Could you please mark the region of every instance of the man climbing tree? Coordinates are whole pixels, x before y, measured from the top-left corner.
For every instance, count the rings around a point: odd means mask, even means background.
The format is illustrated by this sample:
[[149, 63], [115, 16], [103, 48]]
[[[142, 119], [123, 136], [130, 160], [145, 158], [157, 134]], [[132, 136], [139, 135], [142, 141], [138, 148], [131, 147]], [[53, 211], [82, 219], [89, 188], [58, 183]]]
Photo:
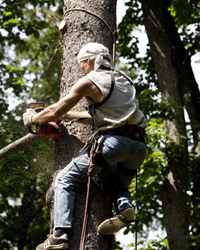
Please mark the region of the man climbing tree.
[[[98, 231], [102, 234], [109, 235], [118, 231], [132, 220], [134, 216], [134, 212], [131, 201], [131, 197], [128, 188], [131, 181], [144, 159], [146, 154], [145, 135], [146, 120], [143, 114], [139, 109], [138, 103], [135, 97], [136, 92], [131, 79], [122, 72], [111, 68], [111, 57], [107, 48], [103, 45], [96, 43], [90, 43], [83, 46], [78, 55], [78, 60], [83, 73], [85, 77], [81, 78], [72, 88], [70, 92], [58, 102], [50, 106], [38, 114], [32, 109], [28, 109], [23, 116], [25, 126], [29, 127], [35, 124], [40, 124], [57, 120], [61, 118], [72, 120], [77, 118], [80, 122], [91, 124], [96, 129], [91, 144], [79, 153], [58, 175], [56, 179], [55, 190], [55, 205], [54, 228], [53, 235], [50, 235], [47, 240], [36, 248], [38, 250], [59, 248], [60, 249], [69, 249], [68, 239], [72, 226], [74, 205], [74, 201], [76, 194], [78, 188], [87, 183], [87, 174], [91, 174], [94, 160], [94, 173], [100, 172], [104, 166], [112, 165], [112, 186], [114, 201], [117, 206], [118, 215], [102, 222], [98, 227]], [[84, 97], [87, 99], [89, 106], [87, 111], [78, 112], [70, 110]]]
[[[62, 34], [62, 52], [63, 50], [62, 63], [61, 90], [60, 94], [63, 98], [82, 75], [79, 67], [77, 67], [77, 55], [80, 49], [85, 43], [95, 41], [105, 45], [109, 50], [112, 53], [115, 42], [114, 33], [116, 29], [116, 1], [111, 0], [95, 1], [68, 1], [64, 1], [63, 22], [65, 24], [60, 27]], [[108, 188], [103, 184], [97, 185], [92, 182], [91, 198], [93, 202], [90, 206], [90, 217], [88, 218], [87, 233], [85, 240], [85, 245], [91, 249], [110, 249], [112, 243], [110, 237], [98, 237], [96, 233], [96, 226], [103, 219], [108, 217], [111, 212], [109, 197], [104, 190]], [[61, 140], [56, 142], [55, 153], [55, 170], [64, 168], [66, 165], [81, 148], [91, 135], [91, 127], [85, 124], [74, 124], [66, 126], [69, 135], [65, 141]], [[74, 211], [75, 216], [73, 222], [73, 227], [72, 234], [70, 238], [71, 243], [70, 247], [72, 250], [76, 250], [79, 248], [80, 236], [82, 232], [82, 224], [85, 205], [85, 199], [86, 191], [81, 189], [77, 194], [76, 205]], [[74, 109], [75, 111], [85, 110], [86, 103], [83, 98]], [[53, 192], [51, 193], [49, 204], [52, 205]], [[95, 183], [99, 183], [99, 180], [95, 179]], [[98, 197], [95, 195], [97, 191], [99, 195]], [[51, 210], [53, 211], [53, 207], [51, 205]], [[94, 220], [90, 220], [91, 216]], [[51, 219], [52, 225], [53, 223], [53, 219]], [[95, 212], [99, 210], [99, 213]]]

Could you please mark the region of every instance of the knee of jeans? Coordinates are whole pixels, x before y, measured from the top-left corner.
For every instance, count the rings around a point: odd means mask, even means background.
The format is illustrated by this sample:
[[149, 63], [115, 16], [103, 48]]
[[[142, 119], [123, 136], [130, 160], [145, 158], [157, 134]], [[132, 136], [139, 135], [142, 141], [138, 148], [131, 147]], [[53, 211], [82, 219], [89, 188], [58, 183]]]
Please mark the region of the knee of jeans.
[[62, 175], [58, 176], [57, 176], [55, 181], [55, 185], [54, 186], [55, 190], [60, 190], [64, 189], [70, 191], [70, 192], [72, 191], [74, 192], [76, 185], [71, 181], [66, 178], [66, 176]]
[[58, 174], [55, 179], [55, 184], [54, 185], [56, 189], [60, 181], [60, 177], [59, 174]]
[[55, 182], [58, 182], [61, 178], [63, 174], [62, 175], [63, 170], [61, 170], [57, 175], [55, 179]]
[[55, 180], [55, 187], [56, 187], [61, 184], [67, 181], [67, 174], [65, 173], [64, 175], [63, 171], [60, 171], [56, 177]]

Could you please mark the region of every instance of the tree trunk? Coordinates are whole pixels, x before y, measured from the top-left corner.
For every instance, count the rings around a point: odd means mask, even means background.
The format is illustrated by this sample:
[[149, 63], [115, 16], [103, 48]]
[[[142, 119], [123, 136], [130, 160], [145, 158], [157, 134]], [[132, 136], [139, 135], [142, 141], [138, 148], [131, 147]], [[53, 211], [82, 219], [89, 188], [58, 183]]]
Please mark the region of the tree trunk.
[[[114, 39], [113, 34], [116, 28], [116, 1], [110, 0], [103, 0], [99, 1], [89, 0], [64, 0], [64, 15], [62, 24], [62, 48], [63, 52], [62, 63], [62, 67], [61, 90], [60, 95], [61, 97], [65, 96], [76, 82], [81, 76], [81, 72], [77, 60], [77, 56], [80, 49], [83, 45], [89, 42], [96, 42], [104, 44], [110, 51], [112, 53]], [[103, 220], [111, 215], [111, 208], [108, 189], [105, 180], [109, 176], [105, 174], [102, 179], [99, 175], [92, 183], [91, 200], [90, 212], [85, 244], [85, 249], [98, 250], [111, 250], [111, 237], [97, 236], [97, 227]], [[80, 125], [76, 123], [72, 123], [67, 126], [68, 135], [67, 133], [64, 139], [56, 142], [55, 147], [55, 169], [56, 171], [63, 168], [82, 147], [91, 135], [91, 127], [84, 125]], [[83, 217], [85, 207], [86, 187], [84, 189], [79, 191], [76, 198], [74, 215], [73, 230], [70, 242], [70, 250], [75, 250], [79, 249], [80, 238], [82, 229]], [[53, 210], [52, 193], [53, 188], [51, 188], [47, 195], [47, 199], [52, 212]], [[74, 108], [74, 110], [85, 110], [86, 103], [83, 101]]]
[[182, 250], [186, 248], [190, 241], [186, 238], [189, 235], [188, 230], [187, 197], [186, 193], [187, 189], [187, 168], [188, 162], [187, 158], [188, 154], [187, 149], [186, 132], [183, 107], [184, 103], [181, 88], [182, 81], [180, 77], [180, 66], [177, 70], [177, 65], [182, 65], [182, 70], [185, 70], [183, 61], [180, 60], [180, 55], [184, 52], [184, 48], [178, 34], [173, 20], [168, 10], [170, 4], [169, 0], [160, 1], [158, 0], [141, 0], [144, 14], [144, 20], [149, 40], [152, 55], [158, 77], [159, 87], [162, 93], [163, 98], [173, 102], [172, 115], [172, 119], [165, 121], [165, 128], [167, 140], [166, 147], [167, 166], [165, 183], [163, 189], [163, 205], [165, 221], [169, 244], [171, 250]]

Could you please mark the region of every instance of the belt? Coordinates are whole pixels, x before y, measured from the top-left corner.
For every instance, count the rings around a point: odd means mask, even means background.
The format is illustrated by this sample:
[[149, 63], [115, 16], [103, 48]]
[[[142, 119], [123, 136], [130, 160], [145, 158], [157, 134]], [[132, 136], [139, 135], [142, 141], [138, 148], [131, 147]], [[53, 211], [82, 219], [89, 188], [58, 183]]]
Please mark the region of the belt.
[[138, 140], [142, 142], [147, 143], [148, 140], [147, 135], [144, 128], [141, 127], [136, 125], [123, 125], [123, 126], [116, 128], [103, 131], [99, 131], [99, 134], [102, 135], [108, 134], [115, 135], [125, 136], [131, 138], [135, 140]]

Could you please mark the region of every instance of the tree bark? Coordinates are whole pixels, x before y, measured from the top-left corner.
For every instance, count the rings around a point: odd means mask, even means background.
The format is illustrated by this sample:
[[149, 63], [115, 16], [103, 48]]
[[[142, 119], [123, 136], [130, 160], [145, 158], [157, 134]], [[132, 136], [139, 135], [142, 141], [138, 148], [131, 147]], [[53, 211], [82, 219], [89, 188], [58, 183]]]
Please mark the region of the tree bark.
[[[64, 0], [64, 13], [61, 32], [62, 32], [62, 49], [63, 53], [62, 62], [62, 71], [60, 96], [62, 97], [66, 95], [72, 87], [81, 76], [81, 72], [77, 60], [77, 56], [80, 49], [83, 45], [89, 42], [96, 42], [104, 44], [110, 51], [112, 53], [114, 38], [113, 33], [116, 28], [116, 1], [110, 0], [92, 1], [94, 0], [73, 0]], [[84, 249], [99, 250], [111, 250], [111, 238], [97, 235], [97, 228], [100, 222], [111, 215], [111, 205], [109, 195], [109, 189], [105, 181], [108, 177], [107, 172], [103, 177], [101, 176], [95, 177], [92, 183], [91, 200], [90, 212]], [[76, 123], [72, 123], [67, 126], [68, 133], [63, 140], [56, 141], [55, 148], [55, 171], [58, 171], [67, 165], [72, 158], [83, 146], [91, 135], [91, 127], [86, 125], [81, 125]], [[85, 209], [86, 187], [78, 192], [76, 199], [74, 215], [73, 230], [70, 240], [70, 249], [75, 250], [79, 249], [80, 239], [82, 227], [84, 210]], [[53, 184], [52, 186], [47, 194], [47, 199], [52, 212], [53, 210]], [[85, 110], [86, 103], [82, 100], [73, 110]], [[51, 226], [53, 228], [53, 221]]]
[[[172, 119], [165, 120], [165, 131], [167, 140], [166, 147], [166, 155], [167, 159], [166, 166], [166, 176], [163, 189], [163, 206], [165, 221], [169, 244], [171, 250], [184, 250], [189, 244], [187, 237], [189, 235], [188, 228], [187, 199], [186, 190], [187, 192], [187, 172], [188, 162], [187, 158], [188, 154], [187, 149], [186, 132], [183, 107], [184, 103], [181, 86], [182, 82], [180, 75], [180, 69], [182, 67], [182, 71], [186, 70], [185, 66], [180, 56], [184, 51], [184, 48], [177, 31], [173, 20], [168, 10], [170, 4], [169, 0], [160, 1], [158, 0], [142, 0], [142, 5], [145, 25], [147, 32], [152, 55], [158, 77], [159, 87], [162, 93], [163, 98], [173, 102], [172, 112], [173, 116]], [[177, 65], [183, 65], [178, 69]]]

